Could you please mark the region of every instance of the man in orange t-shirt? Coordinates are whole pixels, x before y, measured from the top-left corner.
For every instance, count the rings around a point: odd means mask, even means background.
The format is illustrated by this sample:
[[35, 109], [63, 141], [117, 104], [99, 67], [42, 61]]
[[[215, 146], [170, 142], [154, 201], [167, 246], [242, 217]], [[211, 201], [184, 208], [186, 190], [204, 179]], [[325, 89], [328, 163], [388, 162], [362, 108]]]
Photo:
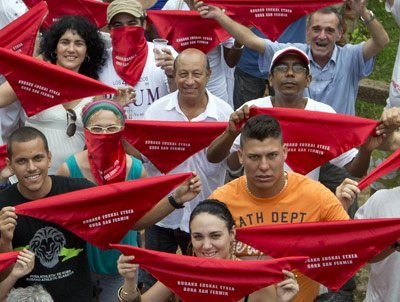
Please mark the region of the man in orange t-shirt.
[[[241, 133], [240, 146], [238, 153], [240, 163], [244, 166], [245, 175], [219, 188], [213, 192], [210, 198], [219, 200], [227, 204], [236, 222], [237, 229], [252, 226], [288, 223], [296, 223], [320, 221], [345, 220], [349, 218], [340, 201], [328, 189], [318, 182], [296, 173], [284, 171], [284, 162], [287, 156], [287, 147], [283, 142], [281, 129], [278, 121], [273, 117], [266, 115], [258, 115], [248, 120]], [[319, 284], [297, 272], [299, 276], [298, 282], [300, 286], [300, 291], [294, 301], [301, 301], [308, 302], [313, 301], [319, 292]], [[235, 252], [238, 256], [250, 259], [261, 255], [262, 253], [237, 241], [235, 248]]]

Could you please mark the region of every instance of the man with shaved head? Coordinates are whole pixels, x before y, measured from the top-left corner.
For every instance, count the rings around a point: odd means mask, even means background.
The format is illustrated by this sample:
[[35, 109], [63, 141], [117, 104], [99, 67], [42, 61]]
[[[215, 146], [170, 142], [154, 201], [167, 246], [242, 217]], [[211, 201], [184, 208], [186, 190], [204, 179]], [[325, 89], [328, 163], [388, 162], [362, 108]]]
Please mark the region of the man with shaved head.
[[[174, 81], [178, 90], [159, 99], [149, 107], [144, 116], [144, 120], [175, 121], [210, 122], [228, 121], [232, 110], [226, 102], [210, 93], [206, 88], [207, 83], [212, 72], [206, 55], [202, 51], [195, 49], [186, 49], [179, 54], [174, 63]], [[202, 190], [198, 196], [190, 202], [186, 203], [184, 207], [175, 211], [152, 227], [146, 229], [146, 248], [166, 252], [175, 253], [179, 244], [183, 254], [186, 254], [190, 238], [188, 227], [189, 223], [188, 219], [193, 208], [201, 201], [205, 199], [218, 187], [223, 185], [227, 166], [225, 161], [215, 164], [208, 162], [206, 157], [207, 147], [192, 156], [170, 172], [172, 174], [193, 171], [197, 171], [202, 183]], [[149, 176], [158, 176], [162, 174], [151, 162], [144, 158], [145, 166]], [[156, 279], [144, 278], [145, 287], [149, 288]]]

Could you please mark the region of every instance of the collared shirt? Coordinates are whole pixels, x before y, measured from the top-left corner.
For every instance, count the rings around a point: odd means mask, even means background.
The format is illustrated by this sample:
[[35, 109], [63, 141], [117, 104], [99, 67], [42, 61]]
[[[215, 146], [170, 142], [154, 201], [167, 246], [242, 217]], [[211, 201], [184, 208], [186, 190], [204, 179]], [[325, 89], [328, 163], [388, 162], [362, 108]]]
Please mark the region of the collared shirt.
[[364, 59], [362, 49], [365, 42], [356, 45], [346, 44], [344, 47], [336, 46], [330, 60], [323, 69], [314, 60], [311, 53], [310, 45], [297, 43], [291, 44], [276, 43], [266, 39], [266, 49], [264, 55], [259, 55], [259, 66], [261, 71], [269, 70], [272, 57], [277, 50], [285, 48], [289, 46], [294, 46], [307, 53], [310, 60], [310, 64], [312, 79], [310, 87], [305, 89], [304, 96], [329, 105], [338, 113], [351, 115], [355, 115], [355, 103], [358, 92], [359, 81], [373, 71], [374, 57], [365, 62]]
[[[184, 209], [175, 210], [161, 221], [157, 223], [158, 226], [173, 229], [179, 229], [189, 233], [189, 218], [192, 211], [197, 204], [201, 201], [208, 198], [215, 189], [224, 184], [225, 176], [227, 167], [226, 160], [216, 164], [208, 162], [206, 155], [208, 148], [205, 148], [192, 156], [167, 174], [172, 174], [196, 171], [201, 179], [202, 185], [202, 189], [198, 196], [190, 202], [185, 203]], [[144, 120], [173, 121], [189, 121], [181, 109], [178, 102], [178, 95], [179, 91], [174, 92], [159, 99], [148, 108], [144, 115]], [[189, 122], [227, 122], [233, 110], [228, 104], [219, 98], [213, 95], [207, 89], [208, 103], [204, 112]], [[144, 159], [144, 165], [150, 177], [163, 175], [146, 157], [142, 155]]]

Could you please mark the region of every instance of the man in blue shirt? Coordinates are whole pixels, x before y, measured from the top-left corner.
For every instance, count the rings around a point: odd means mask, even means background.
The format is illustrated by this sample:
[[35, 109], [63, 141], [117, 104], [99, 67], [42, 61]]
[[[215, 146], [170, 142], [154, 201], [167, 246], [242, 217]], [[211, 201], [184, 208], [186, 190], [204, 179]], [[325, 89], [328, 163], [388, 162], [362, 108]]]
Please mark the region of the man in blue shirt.
[[[374, 57], [389, 41], [388, 35], [383, 27], [375, 17], [372, 11], [367, 9], [364, 0], [344, 0], [350, 7], [361, 16], [371, 35], [367, 41], [356, 45], [348, 45], [341, 47], [335, 45], [343, 33], [341, 16], [335, 8], [327, 7], [310, 14], [307, 22], [306, 35], [310, 45], [297, 43], [292, 44], [305, 52], [309, 55], [313, 84], [305, 92], [305, 96], [327, 104], [333, 107], [337, 113], [355, 115], [355, 103], [359, 82], [362, 78], [372, 72]], [[292, 45], [283, 44], [258, 37], [251, 30], [232, 20], [217, 7], [206, 5], [202, 2], [198, 2], [196, 6], [202, 17], [215, 19], [241, 44], [260, 53], [259, 60], [260, 70], [268, 70], [273, 54], [278, 50]]]

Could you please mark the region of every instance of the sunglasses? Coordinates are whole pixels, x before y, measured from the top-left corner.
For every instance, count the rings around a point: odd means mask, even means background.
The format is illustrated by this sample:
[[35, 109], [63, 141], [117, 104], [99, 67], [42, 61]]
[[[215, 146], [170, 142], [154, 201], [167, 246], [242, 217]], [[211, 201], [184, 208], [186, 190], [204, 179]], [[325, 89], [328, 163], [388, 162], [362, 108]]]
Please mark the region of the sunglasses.
[[70, 137], [72, 137], [76, 132], [76, 124], [77, 116], [74, 110], [72, 109], [67, 109], [67, 127], [66, 134]]

